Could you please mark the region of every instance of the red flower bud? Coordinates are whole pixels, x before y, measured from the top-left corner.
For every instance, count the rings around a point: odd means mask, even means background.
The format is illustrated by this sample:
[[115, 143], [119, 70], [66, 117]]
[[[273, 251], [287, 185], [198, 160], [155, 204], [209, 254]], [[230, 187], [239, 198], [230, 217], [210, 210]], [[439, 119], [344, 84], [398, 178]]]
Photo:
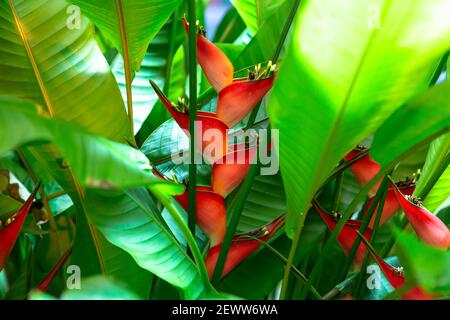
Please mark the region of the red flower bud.
[[[350, 169], [355, 177], [359, 185], [363, 187], [368, 183], [378, 174], [380, 170], [380, 166], [377, 162], [373, 161], [369, 154], [367, 149], [362, 147], [358, 147], [347, 154], [343, 159], [347, 162], [357, 157], [361, 156], [362, 157], [350, 165]], [[370, 195], [374, 195], [378, 189], [381, 183], [380, 179], [370, 191]]]
[[[218, 118], [231, 128], [244, 119], [246, 115], [250, 112], [267, 93], [273, 85], [276, 66], [269, 62], [267, 68], [263, 70], [259, 64], [256, 68], [254, 72], [250, 70], [248, 78], [242, 78], [234, 79], [234, 67], [225, 54], [205, 37], [205, 33], [202, 27], [199, 25], [197, 35], [197, 51], [198, 61], [202, 68], [208, 81], [219, 94], [218, 102], [216, 112]], [[183, 21], [186, 31], [189, 31], [189, 25], [183, 17]]]
[[[362, 222], [355, 220], [347, 220], [337, 239], [345, 254], [345, 256], [349, 254], [355, 241], [358, 236], [357, 230], [358, 232], [361, 227]], [[323, 220], [332, 232], [335, 228], [337, 224], [336, 219], [331, 216], [323, 210], [317, 202], [313, 200], [312, 204]], [[362, 244], [360, 244], [356, 252], [354, 260], [357, 265], [361, 266], [366, 252], [365, 246]], [[366, 232], [364, 234], [365, 239], [370, 239], [372, 233], [371, 229], [367, 228]]]
[[[201, 130], [198, 134], [202, 137], [195, 137], [202, 140], [202, 151], [207, 149], [214, 151], [207, 160], [211, 162], [211, 163], [222, 157], [227, 152], [227, 134], [228, 126], [219, 119], [215, 113], [198, 111], [197, 114], [197, 120], [201, 125]], [[150, 82], [153, 88], [162, 102], [174, 119], [183, 130], [187, 134], [190, 128], [189, 121], [189, 115], [186, 108], [183, 112], [175, 109], [174, 104], [173, 105], [152, 80]]]
[[[385, 201], [379, 224], [382, 225], [392, 217], [400, 208], [400, 204], [397, 199], [395, 193], [394, 189], [390, 187], [387, 192]], [[408, 182], [401, 182], [396, 185], [402, 190], [405, 195], [412, 195], [415, 189], [415, 184], [407, 181]], [[377, 206], [369, 224], [369, 228], [373, 229], [378, 209], [378, 206]], [[365, 210], [365, 215], [366, 215], [373, 202], [374, 196], [368, 200]]]
[[40, 183], [38, 183], [35, 188], [21, 208], [12, 217], [1, 223], [0, 228], [0, 270], [2, 270], [5, 265], [7, 260], [14, 245], [27, 215], [31, 208], [34, 199], [40, 186]]
[[[214, 193], [210, 187], [197, 186], [196, 191], [196, 220], [201, 229], [207, 234], [211, 241], [211, 247], [220, 244], [223, 240], [226, 230], [226, 211], [223, 197], [216, 193]], [[187, 190], [181, 195], [175, 196], [175, 198], [185, 210], [188, 210], [188, 192]]]
[[[257, 250], [262, 245], [261, 241], [265, 242], [269, 240], [282, 225], [284, 221], [285, 216], [283, 215], [270, 224], [262, 228], [250, 233], [235, 236], [229, 249], [222, 275], [222, 278], [232, 271], [236, 267], [245, 259]], [[211, 248], [205, 260], [205, 264], [210, 278], [212, 277], [221, 249], [222, 245], [218, 245]], [[260, 240], [253, 239], [255, 238]]]
[[[234, 67], [225, 54], [205, 37], [204, 32], [200, 26], [199, 32], [197, 32], [197, 55], [198, 61], [202, 68], [209, 82], [218, 93], [227, 86], [232, 83], [234, 71]], [[184, 25], [187, 32], [189, 31], [189, 25], [185, 19], [183, 18]]]
[[[377, 263], [391, 285], [396, 290], [400, 288], [405, 284], [405, 280], [402, 268], [397, 268], [390, 265], [381, 258], [376, 252], [367, 240], [359, 235], [361, 239], [363, 244], [368, 248], [370, 253]], [[421, 288], [417, 287], [407, 292], [402, 295], [402, 298], [406, 300], [429, 300], [434, 297], [424, 292]]]
[[406, 196], [394, 185], [395, 194], [408, 220], [420, 239], [431, 246], [439, 248], [448, 249], [450, 246], [450, 231], [444, 223], [436, 216], [426, 209], [418, 199], [411, 196]]
[[240, 144], [232, 147], [233, 151], [229, 152], [221, 159], [213, 165], [212, 172], [212, 187], [214, 191], [224, 197], [225, 197], [237, 187], [243, 180], [247, 174], [253, 161], [257, 151], [257, 145], [255, 144], [250, 147], [245, 144]]
[[246, 116], [261, 100], [273, 86], [275, 76], [273, 75], [267, 78], [256, 80], [240, 79], [242, 80], [234, 80], [232, 84], [220, 91], [217, 106], [217, 116], [226, 124], [231, 128], [243, 120]]

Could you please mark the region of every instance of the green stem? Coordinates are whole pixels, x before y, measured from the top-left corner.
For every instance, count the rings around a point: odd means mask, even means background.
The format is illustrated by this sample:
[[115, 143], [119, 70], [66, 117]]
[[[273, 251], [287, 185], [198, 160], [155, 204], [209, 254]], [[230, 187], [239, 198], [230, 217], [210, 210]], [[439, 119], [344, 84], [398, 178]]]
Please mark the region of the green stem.
[[272, 58], [273, 63], [277, 63], [286, 39], [293, 21], [297, 12], [299, 6], [301, 2], [301, 0], [295, 0], [286, 22], [283, 28], [282, 32], [280, 36], [280, 40], [277, 45], [276, 49]]
[[[268, 243], [259, 239], [255, 237], [249, 237], [252, 238], [258, 241], [263, 245], [269, 249], [278, 259], [286, 265], [287, 261], [287, 259], [277, 250]], [[304, 274], [294, 266], [293, 266], [291, 270], [298, 280], [299, 280], [304, 284], [306, 284], [308, 280]], [[315, 296], [316, 299], [321, 300], [322, 300], [322, 297], [318, 291], [312, 285], [311, 289], [311, 293]]]
[[336, 180], [335, 188], [333, 196], [333, 202], [332, 200], [333, 205], [332, 209], [333, 211], [338, 212], [339, 210], [339, 206], [341, 198], [343, 185], [344, 179], [344, 175], [342, 171], [337, 177]]
[[[386, 177], [380, 186], [368, 211], [359, 230], [361, 234], [364, 234], [367, 229], [370, 222], [381, 199], [385, 199], [389, 186], [389, 181]], [[355, 255], [360, 244], [361, 240], [360, 238], [356, 238], [356, 239], [348, 256], [343, 271], [339, 277], [339, 281], [343, 280], [351, 266]], [[384, 206], [384, 201], [382, 200], [381, 204], [378, 208], [378, 210]], [[378, 216], [377, 214], [374, 226], [374, 230], [377, 225], [377, 220]]]
[[[389, 187], [389, 176], [384, 178], [382, 186], [381, 185], [382, 190], [381, 192], [382, 196], [379, 202], [377, 213], [374, 224], [371, 236], [368, 243], [372, 244], [376, 236], [379, 225], [381, 218]], [[364, 272], [360, 272], [357, 278], [357, 282], [355, 288], [354, 286], [353, 295], [355, 297], [359, 297], [364, 277]], [[369, 253], [367, 249], [361, 268], [361, 270], [366, 270], [369, 259]], [[355, 241], [355, 244], [359, 245], [362, 239], [358, 237]], [[365, 231], [362, 227], [360, 231], [361, 235], [363, 235]]]
[[196, 17], [195, 0], [189, 0], [188, 10], [189, 12], [189, 23], [191, 27], [189, 29], [189, 92], [189, 122], [190, 144], [189, 182], [188, 191], [188, 226], [192, 234], [195, 234], [196, 216], [196, 193], [197, 175], [195, 159], [196, 157], [196, 147], [195, 124], [197, 113], [196, 103], [197, 97], [197, 78], [196, 35], [197, 31], [196, 24]]
[[[271, 61], [276, 64], [278, 60], [290, 29], [293, 21], [297, 12], [299, 6], [302, 0], [295, 0], [287, 20], [284, 26], [279, 40], [273, 56]], [[258, 112], [260, 108], [261, 104], [253, 109], [246, 127], [249, 128], [251, 127], [256, 119]]]

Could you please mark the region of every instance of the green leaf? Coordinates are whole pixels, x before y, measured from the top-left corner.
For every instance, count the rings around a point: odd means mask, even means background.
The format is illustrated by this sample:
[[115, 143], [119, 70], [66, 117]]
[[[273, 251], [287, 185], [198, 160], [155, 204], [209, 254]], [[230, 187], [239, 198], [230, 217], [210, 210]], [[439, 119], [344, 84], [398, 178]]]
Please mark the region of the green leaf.
[[[0, 95], [9, 95], [32, 100], [42, 106], [50, 115], [82, 126], [91, 132], [120, 141], [133, 140], [120, 92], [104, 58], [94, 39], [94, 28], [84, 16], [74, 17], [67, 13], [69, 5], [63, 0], [20, 1], [14, 0], [0, 0], [0, 53], [2, 60], [0, 67]], [[79, 25], [72, 24], [79, 18]]]
[[262, 25], [260, 29], [240, 55], [233, 63], [236, 70], [254, 65], [263, 62], [271, 60], [274, 54], [286, 22], [286, 18], [291, 10], [294, 0], [286, 0]]
[[[165, 84], [167, 76], [171, 68], [176, 70], [170, 71], [171, 78], [182, 80], [173, 84], [171, 91], [176, 91], [177, 97], [183, 95], [184, 89], [184, 84], [183, 69], [184, 67], [182, 59], [174, 59], [172, 57], [185, 39], [184, 31], [181, 21], [168, 21], [156, 35], [148, 47], [140, 66], [140, 70], [136, 72], [132, 85], [132, 97], [134, 112], [134, 129], [136, 133], [139, 130], [155, 104], [159, 100], [151, 86], [149, 80], [155, 81], [159, 87], [163, 88]], [[124, 101], [127, 101], [126, 84], [126, 76], [124, 72], [124, 60], [119, 54], [114, 60], [111, 67], [119, 85]], [[177, 31], [174, 38], [170, 37], [173, 35], [173, 27]], [[172, 48], [173, 52], [169, 52]]]
[[130, 65], [133, 71], [138, 71], [149, 44], [154, 37], [180, 3], [180, 0], [118, 0], [114, 1], [108, 0], [91, 1], [85, 0], [69, 0], [74, 4], [80, 7], [82, 12], [100, 29], [102, 33], [124, 57], [129, 57], [129, 60], [125, 58]]
[[416, 195], [423, 198], [423, 194], [427, 194], [424, 200], [424, 205], [431, 211], [435, 211], [449, 195], [450, 187], [450, 171], [448, 168], [449, 164], [447, 159], [450, 149], [450, 134], [446, 134], [433, 141], [430, 145], [426, 161], [425, 163], [415, 190]]
[[443, 294], [450, 294], [450, 266], [450, 251], [434, 248], [427, 245], [420, 241], [417, 237], [398, 232], [397, 236], [400, 252], [400, 259], [405, 269], [406, 280], [415, 283], [427, 291]]
[[[437, 64], [450, 45], [450, 23], [443, 13], [449, 10], [449, 3], [444, 0], [436, 1], [432, 4], [423, 0], [416, 1], [413, 7], [400, 0], [373, 1], [365, 0], [357, 2], [327, 0], [302, 2], [293, 31], [291, 44], [282, 65], [272, 95], [268, 110], [273, 128], [280, 130], [280, 164], [288, 201], [287, 234], [292, 237], [298, 226], [300, 232], [312, 198], [322, 183], [345, 154], [378, 128], [387, 117], [407, 100], [426, 89]], [[380, 29], [376, 24], [370, 25], [372, 16], [380, 13]]]
[[216, 30], [214, 35], [213, 42], [218, 43], [233, 43], [244, 31], [246, 27], [242, 19], [239, 15], [237, 11], [234, 7], [231, 7], [226, 14], [220, 23]]
[[433, 87], [398, 110], [386, 120], [386, 122], [379, 128], [374, 137], [371, 153], [375, 160], [381, 163], [382, 166], [392, 161], [402, 154], [423, 141], [432, 137], [436, 137], [450, 129], [450, 81], [447, 81], [442, 84]]
[[0, 153], [15, 149], [21, 145], [34, 142], [53, 142], [58, 148], [77, 176], [82, 186], [109, 188], [114, 187], [133, 187], [164, 182], [151, 173], [148, 159], [139, 151], [126, 145], [111, 141], [100, 136], [96, 136], [74, 126], [61, 121], [42, 118], [32, 111], [33, 103], [7, 98], [0, 98], [0, 122], [2, 129], [0, 133]]
[[450, 164], [442, 174], [439, 179], [434, 185], [432, 189], [424, 201], [424, 205], [431, 211], [435, 211], [443, 204], [445, 200], [449, 199], [450, 195]]
[[[274, 176], [256, 176], [244, 206], [237, 228], [237, 233], [244, 233], [261, 227], [274, 220], [286, 211], [286, 202], [281, 177], [279, 174]], [[234, 195], [230, 195], [231, 198]]]
[[231, 0], [232, 3], [241, 16], [247, 26], [253, 34], [256, 34], [263, 22], [267, 20], [286, 0]]
[[88, 190], [86, 194], [89, 216], [93, 222], [110, 242], [128, 252], [134, 259], [139, 266], [149, 271], [182, 290], [185, 298], [190, 299], [198, 298], [204, 291], [198, 270], [187, 255], [185, 250], [179, 245], [173, 236], [156, 218], [157, 213], [155, 204], [145, 189], [135, 189], [124, 191], [102, 191]]

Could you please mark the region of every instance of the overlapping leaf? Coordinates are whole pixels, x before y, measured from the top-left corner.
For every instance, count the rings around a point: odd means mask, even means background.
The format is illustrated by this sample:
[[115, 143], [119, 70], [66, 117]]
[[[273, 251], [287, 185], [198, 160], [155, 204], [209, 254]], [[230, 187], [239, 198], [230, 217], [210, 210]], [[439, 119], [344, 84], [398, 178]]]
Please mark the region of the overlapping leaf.
[[274, 129], [280, 129], [280, 162], [288, 203], [287, 232], [291, 237], [297, 227], [301, 228], [310, 202], [316, 191], [344, 155], [366, 137], [375, 131], [389, 115], [409, 99], [426, 89], [438, 63], [450, 44], [450, 22], [445, 17], [450, 5], [446, 0], [436, 1], [432, 5], [427, 1], [416, 1], [414, 7], [400, 0], [384, 0], [372, 1], [326, 0], [302, 2], [292, 36], [292, 40], [273, 92], [268, 111]]

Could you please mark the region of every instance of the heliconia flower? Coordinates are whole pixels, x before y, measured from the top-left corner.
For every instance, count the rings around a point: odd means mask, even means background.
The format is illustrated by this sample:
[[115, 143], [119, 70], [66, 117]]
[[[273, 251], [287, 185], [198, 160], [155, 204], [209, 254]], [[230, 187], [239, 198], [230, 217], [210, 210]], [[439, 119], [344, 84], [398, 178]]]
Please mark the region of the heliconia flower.
[[[273, 86], [275, 76], [273, 73], [270, 77], [250, 79], [250, 78], [234, 80], [232, 84], [220, 91], [216, 111], [218, 117], [231, 128], [243, 120], [247, 115], [267, 93]], [[269, 62], [268, 68], [272, 70], [274, 66]]]
[[51, 283], [55, 277], [58, 272], [67, 260], [71, 254], [72, 252], [72, 247], [71, 245], [62, 256], [56, 263], [45, 278], [39, 283], [36, 289], [39, 291], [46, 291], [48, 287]]
[[[202, 68], [207, 79], [219, 95], [216, 112], [219, 119], [220, 119], [231, 128], [242, 120], [258, 103], [267, 93], [273, 85], [276, 67], [270, 61], [266, 68], [261, 68], [261, 65], [256, 66], [254, 71], [249, 71], [249, 77], [233, 79], [234, 67], [225, 54], [205, 37], [205, 32], [201, 26], [197, 26], [197, 51], [198, 61]], [[183, 22], [187, 32], [189, 29], [189, 25], [183, 17]]]
[[[363, 147], [357, 147], [357, 148], [348, 153], [344, 158], [345, 161], [350, 161], [357, 157], [361, 156], [362, 157], [350, 165], [350, 169], [355, 177], [355, 178], [360, 186], [363, 187], [368, 183], [379, 173], [380, 169], [380, 165], [371, 158], [368, 152], [368, 149]], [[378, 189], [381, 183], [380, 179], [370, 191], [370, 195], [374, 195]]]
[[[349, 254], [356, 239], [357, 239], [358, 235], [357, 231], [361, 229], [362, 222], [358, 220], [347, 220], [343, 228], [337, 238], [338, 241], [346, 256]], [[313, 206], [327, 225], [331, 232], [334, 230], [337, 224], [336, 219], [323, 210], [317, 202], [314, 199], [312, 202]], [[366, 250], [364, 245], [360, 244], [356, 252], [354, 260], [357, 265], [361, 266], [365, 256]], [[368, 239], [370, 239], [372, 231], [368, 227], [363, 235]]]
[[[402, 268], [393, 267], [386, 262], [378, 255], [374, 249], [370, 244], [365, 238], [358, 235], [362, 241], [362, 242], [368, 249], [370, 253], [377, 263], [391, 285], [396, 290], [402, 287], [405, 283], [404, 273]], [[428, 294], [418, 287], [416, 287], [407, 292], [402, 295], [402, 299], [409, 300], [429, 300], [433, 298], [433, 296]]]
[[[258, 230], [242, 235], [236, 235], [233, 239], [230, 247], [228, 253], [222, 274], [222, 278], [228, 274], [244, 260], [258, 249], [262, 244], [262, 242], [268, 241], [283, 224], [286, 216], [282, 215], [270, 224]], [[205, 264], [210, 278], [212, 277], [222, 246], [218, 245], [211, 248], [205, 260]]]
[[[216, 246], [222, 242], [226, 231], [226, 212], [224, 198], [220, 195], [213, 192], [212, 188], [204, 186], [197, 186], [196, 191], [196, 217], [197, 223], [200, 227], [207, 235], [211, 241], [211, 246]], [[181, 205], [186, 210], [188, 210], [188, 189], [181, 195], [173, 196]]]
[[241, 183], [248, 173], [251, 164], [252, 164], [257, 152], [257, 144], [250, 146], [246, 144], [240, 144], [232, 146], [232, 151], [228, 152], [223, 158], [213, 164], [211, 182], [212, 180], [212, 189], [217, 193], [224, 197], [225, 197], [237, 187]]
[[[202, 150], [208, 148], [215, 151], [208, 160], [212, 162], [222, 157], [227, 151], [227, 132], [229, 128], [223, 121], [219, 119], [215, 113], [198, 111], [196, 120], [201, 123], [201, 132], [197, 133], [201, 135], [201, 137], [196, 139], [201, 139], [202, 143]], [[177, 123], [184, 131], [185, 133], [189, 132], [190, 126], [188, 109], [184, 99], [179, 99], [178, 104], [171, 103], [164, 94], [153, 81], [150, 80], [151, 85], [166, 108]], [[214, 133], [212, 129], [217, 130], [218, 137], [208, 137], [209, 134]]]
[[439, 248], [448, 249], [450, 246], [450, 231], [444, 223], [436, 216], [425, 208], [423, 206], [420, 200], [412, 196], [405, 195], [394, 185], [395, 194], [408, 220], [420, 239], [431, 246]]
[[38, 183], [35, 188], [26, 201], [18, 211], [13, 216], [9, 218], [5, 221], [0, 221], [0, 270], [2, 270], [5, 265], [7, 260], [14, 245], [27, 215], [31, 208], [35, 197], [40, 186], [40, 183]]
[[[395, 190], [391, 187], [389, 187], [386, 196], [385, 202], [383, 206], [383, 209], [380, 220], [379, 225], [383, 225], [386, 222], [400, 209], [400, 205], [395, 194]], [[415, 183], [409, 180], [397, 183], [397, 185], [401, 190], [403, 194], [408, 195], [412, 195], [415, 189]], [[369, 224], [369, 228], [373, 229], [378, 209], [378, 206], [377, 206]], [[366, 215], [373, 202], [374, 196], [368, 200], [365, 210], [365, 215]]]

